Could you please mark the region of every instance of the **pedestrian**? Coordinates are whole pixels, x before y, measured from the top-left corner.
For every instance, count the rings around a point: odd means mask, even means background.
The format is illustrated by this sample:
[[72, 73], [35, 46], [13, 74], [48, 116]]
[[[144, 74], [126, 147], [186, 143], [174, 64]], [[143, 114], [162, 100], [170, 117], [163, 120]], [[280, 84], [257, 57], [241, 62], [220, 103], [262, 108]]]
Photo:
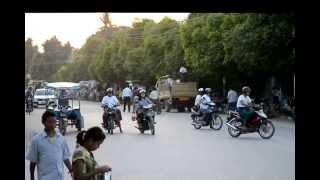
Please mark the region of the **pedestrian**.
[[104, 178], [104, 173], [110, 171], [111, 171], [111, 167], [108, 165], [98, 166], [98, 164], [94, 157], [93, 153], [91, 153], [99, 148], [99, 147], [103, 142], [105, 138], [105, 135], [101, 128], [97, 127], [94, 127], [90, 128], [86, 131], [81, 131], [77, 136], [77, 141], [76, 139], [77, 144], [76, 148], [73, 154], [72, 160], [73, 170], [73, 176], [74, 180], [79, 180], [83, 179], [90, 180], [103, 180]]
[[37, 165], [37, 170], [38, 180], [64, 180], [64, 164], [66, 165], [70, 173], [72, 172], [71, 164], [69, 160], [70, 156], [70, 152], [67, 144], [63, 137], [59, 132], [55, 130], [56, 124], [56, 119], [54, 113], [50, 111], [45, 111], [42, 116], [42, 123], [44, 126], [44, 131], [36, 135], [32, 138], [30, 150], [26, 158], [26, 159], [30, 161], [30, 179], [33, 180], [35, 179], [34, 172]]
[[130, 90], [128, 83], [124, 89], [123, 88], [122, 98], [124, 102], [123, 108], [123, 112], [125, 112], [126, 108], [127, 105], [128, 107], [128, 112], [130, 112], [130, 108], [131, 104], [132, 93], [131, 88]]
[[153, 87], [151, 92], [150, 93], [149, 97], [152, 102], [156, 105], [155, 108], [156, 111], [159, 115], [161, 112], [161, 110], [159, 96], [159, 91], [154, 87]]
[[236, 111], [237, 99], [238, 99], [237, 92], [235, 91], [231, 88], [230, 88], [227, 95], [228, 103], [228, 110], [231, 111]]

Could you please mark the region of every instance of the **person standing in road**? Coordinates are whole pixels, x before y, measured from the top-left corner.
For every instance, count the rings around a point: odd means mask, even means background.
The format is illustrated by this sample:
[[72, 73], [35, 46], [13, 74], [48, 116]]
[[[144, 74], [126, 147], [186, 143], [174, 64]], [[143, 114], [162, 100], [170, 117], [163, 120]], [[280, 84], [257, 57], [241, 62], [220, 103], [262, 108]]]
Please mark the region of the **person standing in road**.
[[124, 89], [123, 88], [122, 98], [124, 102], [123, 111], [124, 113], [126, 109], [126, 107], [128, 104], [128, 112], [130, 112], [131, 101], [132, 95], [132, 90], [130, 89], [128, 83]]
[[44, 131], [35, 135], [32, 139], [31, 143], [31, 147], [26, 159], [30, 161], [30, 174], [31, 180], [35, 180], [35, 176], [34, 173], [36, 165], [37, 169], [38, 180], [64, 180], [64, 164], [66, 165], [70, 173], [72, 172], [71, 162], [69, 161], [70, 153], [68, 146], [66, 142], [61, 134], [55, 130], [56, 124], [56, 119], [54, 113], [50, 111], [45, 111], [42, 116], [42, 123], [44, 126]]
[[230, 88], [227, 95], [228, 103], [228, 110], [231, 111], [236, 111], [237, 99], [238, 99], [237, 94], [237, 92]]
[[150, 93], [149, 97], [152, 102], [156, 105], [155, 108], [156, 111], [159, 115], [161, 112], [161, 110], [159, 96], [159, 91], [154, 87], [153, 87], [151, 92]]
[[86, 179], [89, 180], [104, 180], [104, 175], [102, 175], [106, 172], [111, 171], [111, 167], [108, 165], [98, 166], [98, 164], [93, 155], [92, 151], [96, 151], [103, 142], [105, 138], [105, 135], [101, 128], [97, 127], [93, 127], [85, 131], [81, 131], [77, 136], [77, 145], [72, 158], [73, 172], [73, 176], [74, 180]]

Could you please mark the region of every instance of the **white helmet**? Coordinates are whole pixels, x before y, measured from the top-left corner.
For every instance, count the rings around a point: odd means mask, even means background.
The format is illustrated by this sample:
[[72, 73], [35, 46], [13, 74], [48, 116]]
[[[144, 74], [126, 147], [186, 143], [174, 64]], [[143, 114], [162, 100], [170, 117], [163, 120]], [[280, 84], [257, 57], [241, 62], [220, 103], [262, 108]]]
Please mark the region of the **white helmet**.
[[139, 92], [140, 94], [145, 93], [146, 93], [146, 90], [142, 89], [140, 89]]
[[199, 92], [203, 92], [205, 90], [203, 88], [199, 88], [198, 91]]
[[205, 91], [207, 93], [211, 93], [212, 89], [211, 91], [211, 88], [206, 88]]
[[111, 92], [112, 94], [113, 90], [112, 88], [108, 88], [106, 91], [107, 93], [110, 92]]

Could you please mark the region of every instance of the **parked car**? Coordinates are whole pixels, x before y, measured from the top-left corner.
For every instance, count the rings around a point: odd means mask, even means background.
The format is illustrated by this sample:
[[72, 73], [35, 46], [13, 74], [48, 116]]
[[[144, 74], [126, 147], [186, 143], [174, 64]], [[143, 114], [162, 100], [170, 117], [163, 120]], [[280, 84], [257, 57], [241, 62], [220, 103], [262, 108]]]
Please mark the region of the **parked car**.
[[33, 103], [34, 107], [39, 107], [37, 106], [43, 105], [47, 106], [50, 102], [55, 102], [57, 98], [54, 91], [55, 90], [49, 89], [41, 88], [43, 89], [38, 89], [35, 91]]

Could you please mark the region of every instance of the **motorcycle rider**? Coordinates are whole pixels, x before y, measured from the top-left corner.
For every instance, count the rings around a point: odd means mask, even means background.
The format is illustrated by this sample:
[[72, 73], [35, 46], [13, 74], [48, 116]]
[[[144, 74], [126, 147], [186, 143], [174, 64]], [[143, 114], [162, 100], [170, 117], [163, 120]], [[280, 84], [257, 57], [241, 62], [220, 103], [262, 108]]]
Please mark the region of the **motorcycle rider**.
[[252, 101], [250, 97], [249, 96], [251, 91], [250, 87], [246, 86], [245, 85], [242, 89], [242, 95], [239, 96], [237, 103], [237, 108], [240, 115], [243, 121], [243, 125], [246, 126], [248, 122], [249, 119], [254, 115], [254, 111], [253, 111], [249, 108], [253, 106]]
[[[108, 88], [106, 91], [106, 93], [107, 95], [103, 97], [102, 102], [101, 102], [103, 107], [106, 106], [110, 108], [112, 107], [119, 106], [120, 106], [120, 104], [116, 96], [113, 95], [113, 90], [112, 88]], [[120, 122], [122, 119], [121, 112], [117, 107], [116, 112], [116, 122], [118, 125], [120, 129], [121, 134], [122, 132], [122, 130]], [[103, 119], [107, 118], [107, 116], [106, 118], [104, 113], [103, 118]]]
[[69, 106], [69, 99], [67, 95], [67, 91], [64, 89], [63, 88], [60, 92], [58, 100], [58, 105], [61, 106]]
[[[140, 111], [143, 106], [148, 106], [146, 105], [152, 104], [154, 105], [151, 100], [147, 97], [146, 96], [146, 91], [144, 89], [140, 89], [139, 94], [138, 96], [135, 96], [134, 101], [135, 101], [133, 113], [133, 120], [136, 119], [138, 124], [141, 123], [142, 118], [143, 114], [144, 113], [140, 113], [142, 112]], [[138, 129], [139, 129], [139, 127], [135, 127]], [[155, 121], [154, 124], [156, 123]]]
[[211, 88], [206, 88], [205, 91], [204, 95], [201, 97], [200, 102], [200, 113], [204, 114], [200, 120], [206, 120], [208, 116], [212, 111], [209, 106], [210, 103], [214, 103], [211, 101], [210, 94], [212, 92]]
[[198, 91], [198, 95], [196, 96], [194, 106], [195, 106], [195, 110], [198, 111], [199, 109], [201, 97], [204, 95], [204, 89], [203, 88], [199, 88]]

